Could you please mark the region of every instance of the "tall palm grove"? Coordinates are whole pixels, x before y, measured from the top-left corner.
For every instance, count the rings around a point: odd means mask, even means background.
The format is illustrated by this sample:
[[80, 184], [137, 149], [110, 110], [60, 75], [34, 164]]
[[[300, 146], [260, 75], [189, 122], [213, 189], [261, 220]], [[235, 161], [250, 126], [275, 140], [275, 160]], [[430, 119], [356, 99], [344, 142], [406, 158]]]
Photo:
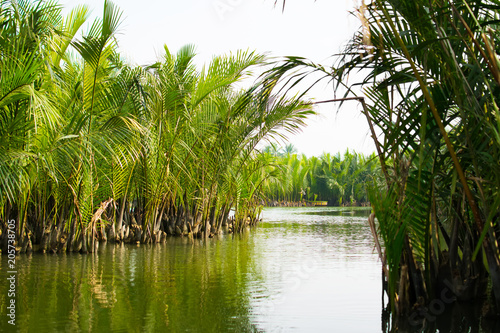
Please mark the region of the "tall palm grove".
[[160, 242], [168, 235], [208, 236], [219, 233], [223, 225], [235, 232], [257, 221], [258, 215], [259, 186], [266, 175], [260, 172], [266, 165], [256, 149], [258, 143], [275, 135], [299, 130], [306, 116], [313, 112], [310, 105], [295, 97], [278, 96], [274, 92], [275, 81], [267, 80], [246, 89], [236, 89], [234, 84], [248, 77], [254, 67], [264, 65], [267, 59], [253, 52], [242, 52], [216, 57], [200, 71], [193, 63], [194, 48], [187, 45], [174, 54], [166, 47], [159, 61], [149, 66], [131, 67], [122, 61], [117, 51], [116, 35], [121, 22], [121, 12], [111, 1], [105, 1], [102, 17], [95, 20], [82, 34], [82, 27], [89, 17], [89, 8], [80, 5], [63, 18], [60, 5], [51, 1], [1, 0], [0, 5], [0, 196], [1, 246], [4, 253], [9, 243], [7, 228], [15, 223], [15, 246], [19, 252], [35, 249], [57, 252], [72, 251], [93, 252], [100, 240], [140, 242]]

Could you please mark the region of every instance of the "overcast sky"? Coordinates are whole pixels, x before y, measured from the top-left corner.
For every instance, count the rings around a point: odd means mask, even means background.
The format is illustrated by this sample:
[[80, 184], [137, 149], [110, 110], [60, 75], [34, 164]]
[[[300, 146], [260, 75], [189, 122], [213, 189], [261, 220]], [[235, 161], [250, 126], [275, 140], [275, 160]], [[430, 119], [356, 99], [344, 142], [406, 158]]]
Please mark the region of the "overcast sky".
[[[162, 51], [165, 43], [171, 52], [175, 52], [185, 44], [195, 44], [198, 56], [196, 61], [200, 65], [206, 63], [215, 55], [223, 54], [240, 49], [248, 49], [274, 56], [302, 56], [325, 65], [331, 65], [333, 61], [331, 56], [339, 52], [358, 27], [358, 20], [350, 13], [356, 4], [356, 0], [288, 0], [284, 13], [279, 5], [275, 8], [273, 0], [165, 0], [161, 1], [145, 0], [117, 0], [113, 2], [123, 10], [122, 23], [118, 40], [120, 52], [129, 62], [142, 65], [154, 62]], [[347, 148], [368, 154], [375, 150], [368, 132], [368, 127], [356, 102], [349, 102], [337, 113], [337, 107], [332, 104], [326, 104], [316, 108], [320, 115], [311, 118], [302, 133], [289, 139], [296, 146], [299, 152], [311, 156], [319, 156], [322, 152], [343, 153]], [[87, 4], [91, 8], [93, 16], [102, 16], [103, 0], [65, 0], [60, 2], [67, 11], [79, 4]], [[311, 91], [309, 97], [318, 101], [333, 98], [333, 92], [324, 82]]]

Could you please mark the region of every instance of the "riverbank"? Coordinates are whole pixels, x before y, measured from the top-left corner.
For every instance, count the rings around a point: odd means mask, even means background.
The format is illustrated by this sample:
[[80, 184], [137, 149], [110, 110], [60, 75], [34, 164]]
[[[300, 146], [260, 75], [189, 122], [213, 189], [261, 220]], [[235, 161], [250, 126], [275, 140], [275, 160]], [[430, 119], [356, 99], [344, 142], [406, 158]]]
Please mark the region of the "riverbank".
[[144, 227], [138, 224], [135, 217], [126, 215], [119, 227], [112, 221], [101, 220], [94, 228], [83, 233], [74, 234], [66, 230], [63, 225], [49, 225], [40, 232], [29, 229], [19, 237], [14, 226], [11, 231], [7, 226], [0, 230], [0, 254], [7, 254], [9, 249], [15, 250], [16, 254], [33, 252], [50, 253], [64, 253], [69, 252], [92, 253], [98, 251], [100, 244], [112, 243], [137, 244], [152, 244], [165, 243], [169, 237], [206, 238], [211, 238], [218, 235], [238, 233], [249, 227], [257, 225], [260, 220], [259, 212], [255, 210], [253, 216], [248, 216], [237, 221], [234, 216], [225, 215], [225, 218], [217, 220], [211, 219], [204, 224], [200, 219], [195, 219], [189, 214], [178, 216], [164, 216], [156, 231], [148, 225]]

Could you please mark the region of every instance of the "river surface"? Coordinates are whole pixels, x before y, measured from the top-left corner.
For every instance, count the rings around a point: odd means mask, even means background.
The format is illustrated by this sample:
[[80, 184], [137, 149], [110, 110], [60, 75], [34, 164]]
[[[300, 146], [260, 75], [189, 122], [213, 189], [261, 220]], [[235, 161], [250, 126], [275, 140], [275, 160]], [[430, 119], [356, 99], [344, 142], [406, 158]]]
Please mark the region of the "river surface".
[[168, 238], [167, 244], [145, 245], [104, 245], [94, 254], [34, 254], [17, 256], [16, 323], [15, 329], [7, 323], [4, 310], [8, 304], [7, 257], [2, 255], [0, 274], [0, 303], [3, 317], [0, 321], [0, 331], [37, 332], [364, 332], [382, 332], [381, 269], [367, 222], [368, 210], [326, 207], [322, 208], [266, 208], [263, 213], [263, 221], [255, 228], [240, 235], [227, 235], [207, 240], [180, 238]]

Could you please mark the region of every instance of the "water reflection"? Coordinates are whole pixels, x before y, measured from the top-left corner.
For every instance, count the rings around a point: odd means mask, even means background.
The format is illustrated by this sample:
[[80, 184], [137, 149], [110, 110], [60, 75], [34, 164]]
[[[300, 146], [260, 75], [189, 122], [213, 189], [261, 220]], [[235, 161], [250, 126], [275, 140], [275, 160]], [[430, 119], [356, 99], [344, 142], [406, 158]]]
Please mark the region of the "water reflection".
[[[499, 332], [497, 324], [485, 320], [479, 321], [481, 309], [448, 304], [442, 313], [430, 320], [417, 324], [404, 320], [391, 324], [387, 314], [382, 310], [381, 269], [366, 220], [369, 210], [344, 208], [305, 208], [271, 208], [263, 211], [264, 220], [258, 228], [244, 234], [205, 241], [182, 238], [169, 238], [167, 244], [155, 245], [103, 245], [97, 254], [24, 255], [17, 258], [18, 281], [17, 294], [17, 332], [28, 332], [293, 332]], [[8, 301], [6, 282], [0, 285], [0, 305], [4, 310]], [[6, 280], [6, 256], [0, 262], [0, 279]], [[12, 331], [6, 320], [0, 320], [0, 332]]]
[[272, 208], [264, 211], [264, 221], [255, 232], [254, 242], [257, 256], [265, 276], [265, 282], [269, 288], [269, 297], [256, 299], [252, 301], [253, 317], [262, 331], [335, 332], [380, 332], [380, 311], [381, 307], [380, 268], [373, 247], [365, 217], [349, 216], [341, 216], [338, 212], [332, 213], [332, 208]]
[[434, 309], [421, 309], [413, 311], [408, 318], [402, 318], [393, 323], [389, 315], [386, 311], [383, 316], [383, 332], [422, 333], [448, 332], [457, 333], [475, 333], [473, 332], [493, 333], [500, 332], [500, 323], [497, 319], [484, 317], [484, 304], [478, 303], [464, 302], [460, 303], [447, 304], [444, 306], [434, 305]]
[[[35, 254], [19, 256], [18, 261], [17, 326], [19, 332], [100, 332], [231, 331], [254, 332], [255, 328], [249, 319], [248, 271], [252, 270], [254, 264], [248, 242], [235, 239], [201, 241], [188, 241], [184, 239], [170, 239], [168, 244], [149, 246], [110, 245], [101, 247], [99, 254], [89, 255], [70, 254], [48, 255]], [[6, 286], [2, 283], [0, 290], [2, 309], [6, 304]], [[7, 331], [12, 328], [3, 319], [0, 323], [0, 331]]]
[[311, 210], [306, 210], [301, 212], [297, 212], [297, 214], [320, 216], [363, 216], [368, 217], [371, 212], [371, 207], [337, 207], [333, 208], [329, 207], [327, 208], [314, 208]]

